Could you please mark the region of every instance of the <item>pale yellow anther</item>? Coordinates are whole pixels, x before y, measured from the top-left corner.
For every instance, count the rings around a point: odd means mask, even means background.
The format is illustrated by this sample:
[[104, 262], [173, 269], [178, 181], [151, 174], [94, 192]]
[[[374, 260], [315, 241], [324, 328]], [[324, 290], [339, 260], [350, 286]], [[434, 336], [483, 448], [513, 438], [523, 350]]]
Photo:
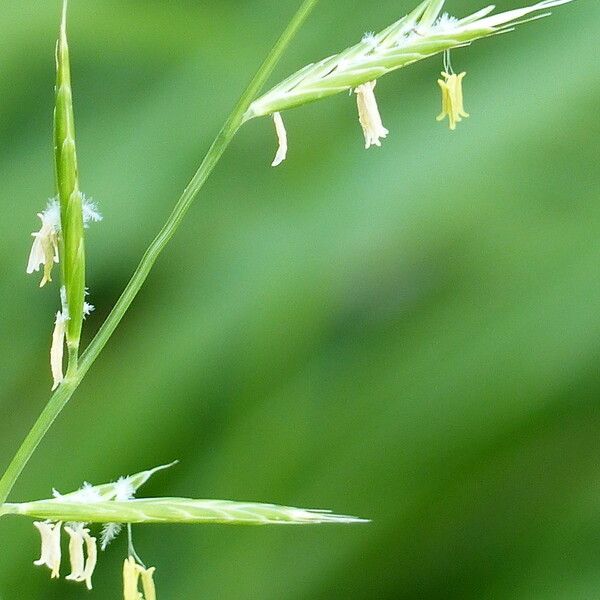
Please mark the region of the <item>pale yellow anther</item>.
[[272, 113], [279, 144], [277, 152], [273, 162], [271, 166], [275, 167], [279, 166], [287, 158], [288, 145], [286, 129], [282, 118], [279, 112]]
[[66, 579], [78, 582], [83, 580], [85, 565], [84, 548], [83, 529], [79, 528], [72, 528], [68, 526], [65, 526], [65, 530], [70, 537], [69, 544], [69, 553], [71, 568], [71, 574], [66, 577]]
[[97, 550], [96, 538], [89, 535], [89, 531], [85, 528], [83, 531], [83, 537], [86, 544], [87, 559], [84, 571], [82, 575], [82, 580], [85, 581], [87, 589], [92, 591], [92, 578], [97, 562], [98, 555]]
[[359, 120], [363, 130], [365, 141], [365, 148], [368, 149], [372, 145], [381, 146], [380, 138], [386, 138], [389, 132], [383, 125], [374, 92], [376, 81], [372, 81], [364, 84], [360, 85], [354, 90], [357, 96], [357, 103], [359, 116]]
[[[123, 572], [124, 594], [124, 600], [156, 600], [156, 591], [153, 578], [155, 570], [154, 567], [147, 569], [137, 563], [133, 557], [129, 556], [124, 563]], [[139, 584], [141, 578], [143, 594], [139, 591]]]
[[138, 583], [140, 575], [137, 565], [133, 557], [129, 556], [124, 563], [123, 572], [124, 594], [124, 600], [140, 600], [141, 596], [138, 587]]
[[462, 121], [462, 119], [470, 116], [464, 109], [463, 99], [462, 81], [466, 74], [466, 72], [458, 74], [442, 72], [443, 80], [439, 78], [438, 83], [442, 92], [442, 111], [436, 120], [441, 121], [448, 116], [450, 129], [455, 130], [458, 122]]
[[61, 552], [61, 535], [62, 521], [55, 524], [51, 534], [50, 549], [50, 561], [48, 565], [51, 570], [51, 578], [60, 578]]
[[[73, 527], [65, 526], [65, 531], [69, 534], [70, 538], [69, 548], [71, 567], [71, 574], [65, 578], [77, 582], [85, 582], [88, 589], [92, 590], [92, 576], [97, 563], [97, 555], [96, 538], [89, 536], [89, 530], [80, 525]], [[84, 548], [84, 543], [87, 554], [87, 560], [85, 559]]]
[[39, 566], [47, 566], [50, 560], [50, 541], [52, 530], [52, 524], [43, 522], [34, 522], [33, 524], [39, 532], [41, 537], [41, 555], [38, 560], [34, 561], [34, 565]]
[[153, 578], [155, 570], [154, 566], [153, 568], [145, 569], [138, 565], [138, 570], [141, 576], [145, 600], [156, 600], [156, 593], [155, 586]]
[[64, 378], [63, 371], [63, 367], [64, 345], [66, 329], [66, 323], [67, 319], [62, 312], [58, 312], [56, 316], [55, 325], [53, 332], [50, 356], [51, 369], [53, 378], [53, 384], [52, 391], [54, 391], [62, 382]]
[[33, 563], [37, 566], [47, 566], [51, 571], [51, 577], [56, 578], [60, 577], [61, 552], [60, 538], [61, 534], [62, 522], [56, 523], [57, 524], [39, 522], [35, 522], [34, 525], [40, 533], [41, 537], [41, 558]]
[[51, 219], [45, 213], [38, 213], [38, 216], [42, 222], [42, 228], [37, 232], [32, 234], [34, 240], [29, 257], [27, 269], [27, 273], [30, 274], [38, 270], [43, 264], [43, 276], [40, 285], [41, 288], [48, 282], [52, 282], [51, 275], [54, 263], [59, 263], [58, 244], [58, 237]]

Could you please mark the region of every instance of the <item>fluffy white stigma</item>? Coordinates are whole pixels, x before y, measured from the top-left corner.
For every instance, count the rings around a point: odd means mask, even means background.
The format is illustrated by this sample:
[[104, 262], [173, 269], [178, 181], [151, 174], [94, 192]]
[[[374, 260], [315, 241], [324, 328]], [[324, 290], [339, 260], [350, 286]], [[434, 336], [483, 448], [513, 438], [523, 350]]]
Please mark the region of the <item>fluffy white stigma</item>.
[[105, 551], [108, 546], [116, 539], [123, 529], [123, 525], [119, 523], [108, 523], [103, 526], [101, 537], [101, 541], [100, 546], [102, 551]]
[[115, 497], [115, 501], [127, 501], [133, 499], [135, 493], [135, 489], [131, 481], [128, 477], [120, 477], [114, 485]]
[[443, 13], [435, 23], [433, 27], [436, 31], [445, 32], [454, 30], [459, 22], [457, 18], [452, 16], [447, 13]]
[[83, 206], [83, 215], [84, 227], [89, 227], [89, 224], [93, 222], [99, 222], [103, 220], [103, 218], [97, 207], [97, 203], [83, 195], [82, 194]]
[[373, 49], [378, 45], [376, 36], [375, 36], [374, 32], [366, 32], [363, 36], [361, 40], [362, 42], [367, 44], [367, 45]]

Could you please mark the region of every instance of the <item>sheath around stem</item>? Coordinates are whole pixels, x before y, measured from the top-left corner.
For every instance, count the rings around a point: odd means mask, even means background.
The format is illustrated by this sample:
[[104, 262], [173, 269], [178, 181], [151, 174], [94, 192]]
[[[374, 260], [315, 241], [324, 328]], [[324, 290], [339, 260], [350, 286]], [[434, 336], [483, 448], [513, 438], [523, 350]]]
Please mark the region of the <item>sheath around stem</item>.
[[67, 14], [67, 0], [64, 0], [62, 19], [56, 53], [56, 66], [57, 72], [54, 122], [55, 170], [61, 217], [60, 249], [62, 282], [65, 289], [66, 306], [67, 312], [66, 339], [71, 359], [76, 356], [80, 338], [84, 313], [85, 285], [85, 263], [83, 209], [83, 199], [79, 187], [75, 137], [75, 128], [72, 95], [69, 54], [66, 26]]

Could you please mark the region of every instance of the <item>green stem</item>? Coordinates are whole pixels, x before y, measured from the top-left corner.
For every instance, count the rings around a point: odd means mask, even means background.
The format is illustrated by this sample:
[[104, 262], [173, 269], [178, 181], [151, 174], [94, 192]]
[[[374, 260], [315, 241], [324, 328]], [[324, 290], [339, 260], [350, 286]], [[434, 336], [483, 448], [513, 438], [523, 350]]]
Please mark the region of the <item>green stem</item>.
[[78, 352], [78, 346], [72, 347], [68, 346], [68, 357], [67, 372], [66, 376], [67, 378], [71, 377], [72, 378], [76, 377], [78, 369], [78, 359], [79, 361]]
[[18, 514], [18, 505], [14, 504], [2, 504], [4, 505], [0, 505], [0, 517], [7, 515], [16, 514]]
[[52, 396], [17, 452], [0, 481], [0, 517], [3, 513], [1, 507], [6, 500], [18, 478], [37, 447], [53, 423], [59, 415], [112, 335], [141, 288], [160, 254], [176, 232], [192, 203], [242, 124], [244, 115], [253, 100], [263, 87], [283, 53], [307, 17], [317, 4], [318, 0], [304, 0], [302, 4], [261, 66], [208, 151], [199, 168], [177, 202], [173, 211], [160, 231], [146, 251], [133, 275], [115, 306], [81, 358], [76, 372], [68, 374], [63, 383]]

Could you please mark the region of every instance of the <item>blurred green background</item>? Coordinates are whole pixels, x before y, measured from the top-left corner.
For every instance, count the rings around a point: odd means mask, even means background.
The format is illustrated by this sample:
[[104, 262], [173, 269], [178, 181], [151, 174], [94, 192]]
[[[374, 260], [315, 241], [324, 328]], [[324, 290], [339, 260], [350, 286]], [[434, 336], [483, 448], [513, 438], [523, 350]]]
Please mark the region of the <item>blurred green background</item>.
[[[182, 464], [150, 481], [143, 493], [265, 501], [335, 510], [371, 518], [372, 525], [295, 528], [230, 528], [223, 526], [138, 527], [136, 547], [146, 562], [158, 568], [159, 599], [600, 599], [600, 173], [598, 162], [600, 72], [597, 34], [600, 12], [598, 0], [581, 0], [555, 10], [553, 17], [452, 54], [456, 70], [466, 70], [465, 104], [472, 116], [453, 134], [437, 122], [441, 60], [434, 58], [383, 78], [377, 90], [388, 137], [382, 148], [365, 152], [354, 100], [343, 95], [287, 113], [290, 155], [284, 167], [270, 169], [276, 141], [269, 119], [250, 122], [234, 142], [109, 345], [28, 466], [13, 493], [14, 501], [48, 496], [52, 487], [65, 491], [180, 458]], [[69, 17], [82, 189], [99, 202], [105, 221], [88, 232], [89, 286], [97, 311], [85, 324], [88, 341], [117, 298], [147, 244], [160, 226], [240, 93], [300, 0], [73, 0]], [[47, 357], [58, 288], [37, 289], [39, 278], [24, 275], [37, 213], [54, 192], [51, 140], [55, 42], [60, 2], [0, 0], [1, 273], [0, 364], [0, 466], [7, 463], [48, 397], [51, 382]], [[93, 594], [31, 566], [39, 551], [38, 535], [27, 520], [0, 521], [0, 599], [120, 598], [125, 539], [118, 539], [100, 560]], [[417, 0], [322, 1], [280, 65], [273, 80], [356, 41], [364, 31], [381, 29], [413, 7]], [[449, 0], [447, 9], [461, 16], [482, 7], [472, 0]], [[499, 10], [521, 6], [516, 0], [501, 0]]]

